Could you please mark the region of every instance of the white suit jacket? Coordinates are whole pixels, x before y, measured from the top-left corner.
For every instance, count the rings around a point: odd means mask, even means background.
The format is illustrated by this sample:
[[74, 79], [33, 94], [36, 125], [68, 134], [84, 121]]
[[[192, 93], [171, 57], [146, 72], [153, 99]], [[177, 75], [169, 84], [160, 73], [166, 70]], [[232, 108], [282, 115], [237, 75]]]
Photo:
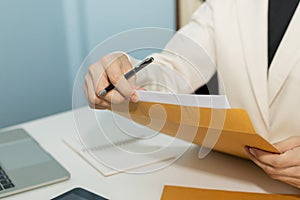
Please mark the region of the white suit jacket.
[[300, 5], [297, 9], [283, 38], [274, 58], [269, 70], [268, 69], [268, 0], [207, 0], [194, 14], [190, 23], [177, 32], [167, 46], [164, 52], [154, 55], [157, 67], [147, 67], [143, 73], [139, 73], [137, 79], [138, 84], [155, 83], [160, 84], [146, 84], [149, 90], [170, 90], [181, 93], [190, 93], [209, 80], [216, 70], [218, 74], [220, 93], [226, 94], [232, 107], [242, 108], [247, 110], [256, 131], [271, 142], [276, 142], [295, 135], [300, 135], [300, 26]]

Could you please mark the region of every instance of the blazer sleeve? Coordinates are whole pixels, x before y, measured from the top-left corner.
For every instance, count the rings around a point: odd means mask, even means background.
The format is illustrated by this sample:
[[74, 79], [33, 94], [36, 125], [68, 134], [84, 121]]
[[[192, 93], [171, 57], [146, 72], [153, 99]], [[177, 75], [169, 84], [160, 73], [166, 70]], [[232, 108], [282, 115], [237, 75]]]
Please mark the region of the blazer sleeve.
[[206, 1], [193, 15], [191, 21], [177, 32], [168, 43], [162, 52], [152, 55], [155, 60], [153, 64], [143, 70], [143, 72], [137, 74], [137, 85], [145, 88], [148, 90], [152, 90], [179, 93], [191, 93], [201, 86], [207, 83], [216, 71], [215, 49], [214, 38], [213, 13], [212, 5], [211, 1]]

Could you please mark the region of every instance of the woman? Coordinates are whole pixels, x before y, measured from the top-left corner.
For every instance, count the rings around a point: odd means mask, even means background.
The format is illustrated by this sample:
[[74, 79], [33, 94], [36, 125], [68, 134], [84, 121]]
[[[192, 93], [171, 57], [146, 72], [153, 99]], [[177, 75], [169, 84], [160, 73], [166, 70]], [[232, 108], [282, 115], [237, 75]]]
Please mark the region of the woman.
[[[160, 83], [156, 85], [148, 85], [149, 90], [166, 90], [161, 85], [168, 86], [172, 91], [189, 93], [207, 82], [216, 70], [218, 74], [220, 93], [226, 94], [232, 107], [240, 107], [246, 109], [254, 125], [256, 131], [271, 142], [280, 150], [283, 154], [274, 154], [253, 148], [246, 148], [250, 158], [254, 162], [273, 178], [294, 186], [300, 188], [300, 125], [298, 121], [300, 117], [299, 107], [300, 97], [299, 91], [300, 79], [300, 43], [298, 39], [300, 32], [300, 8], [297, 8], [299, 0], [208, 0], [195, 13], [189, 24], [178, 31], [162, 53], [153, 55], [155, 59], [155, 67], [147, 67], [143, 72], [138, 74], [136, 82], [126, 80], [123, 74], [130, 69], [133, 60], [124, 54], [116, 53], [108, 55], [90, 67], [89, 73], [86, 77], [85, 91], [91, 106], [100, 109], [109, 108], [111, 103], [117, 103], [126, 99], [136, 102], [138, 98], [134, 90], [135, 84], [139, 86], [147, 82]], [[102, 97], [95, 96], [110, 83], [114, 84], [117, 89]]]

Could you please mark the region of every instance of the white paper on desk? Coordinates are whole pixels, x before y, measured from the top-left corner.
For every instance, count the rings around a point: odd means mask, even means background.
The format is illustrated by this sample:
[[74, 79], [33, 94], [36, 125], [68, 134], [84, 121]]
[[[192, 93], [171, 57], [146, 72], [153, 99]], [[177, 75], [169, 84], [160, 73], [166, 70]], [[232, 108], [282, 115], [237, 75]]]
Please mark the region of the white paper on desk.
[[[165, 167], [175, 161], [190, 145], [190, 143], [162, 134], [147, 127], [137, 124], [131, 120], [110, 111], [104, 110], [93, 110], [88, 108], [76, 110], [82, 118], [87, 120], [86, 122], [82, 121], [81, 125], [86, 123], [87, 129], [81, 129], [80, 141], [78, 137], [70, 138], [64, 138], [64, 143], [74, 151], [98, 171], [105, 176], [117, 174], [121, 172], [136, 173], [140, 173], [152, 171]], [[86, 112], [93, 112], [97, 118], [98, 124], [91, 123]]]
[[201, 107], [208, 108], [212, 108], [223, 109], [230, 108], [230, 105], [225, 95], [204, 95], [182, 94], [178, 94], [168, 93], [153, 91], [149, 91], [137, 90], [137, 93], [139, 97], [139, 101], [150, 102], [161, 103], [178, 105], [187, 106]]
[[[133, 169], [135, 173], [142, 173], [148, 171], [152, 171], [167, 166], [171, 163], [175, 161], [179, 156], [178, 151], [183, 152], [187, 149], [187, 143], [178, 139], [175, 144], [173, 141], [172, 147], [162, 153], [158, 156], [148, 155], [142, 156], [135, 160], [131, 160], [131, 162], [126, 162], [126, 152], [123, 153], [117, 149], [113, 147], [107, 147], [103, 148], [99, 147], [94, 147], [88, 152], [79, 141], [78, 139], [74, 138], [64, 138], [63, 142], [83, 159], [104, 176], [111, 176], [123, 172], [132, 172]], [[162, 148], [165, 142], [169, 142], [171, 138], [165, 135], [158, 135], [150, 139], [142, 140], [138, 140], [131, 142], [120, 144], [123, 148], [125, 145], [127, 149], [148, 151], [149, 150], [155, 150], [159, 151], [160, 148]], [[101, 157], [105, 156], [115, 163], [110, 163], [118, 166], [118, 170], [110, 167], [100, 162], [96, 159], [97, 153], [101, 153]]]

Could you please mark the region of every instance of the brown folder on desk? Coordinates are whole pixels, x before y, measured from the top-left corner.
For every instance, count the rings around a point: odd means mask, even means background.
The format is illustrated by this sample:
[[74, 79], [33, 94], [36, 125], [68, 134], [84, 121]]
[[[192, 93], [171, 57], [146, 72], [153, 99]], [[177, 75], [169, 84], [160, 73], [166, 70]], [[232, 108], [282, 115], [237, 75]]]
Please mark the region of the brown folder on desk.
[[248, 158], [247, 154], [243, 151], [245, 146], [255, 147], [267, 151], [275, 153], [280, 153], [278, 149], [277, 149], [265, 139], [255, 132], [250, 119], [246, 111], [242, 109], [216, 109], [187, 106], [183, 106], [170, 104], [161, 104], [149, 102], [141, 102], [137, 103], [130, 103], [129, 106], [121, 106], [113, 107], [113, 111], [133, 120], [138, 123], [145, 125], [162, 133], [198, 144], [221, 152], [245, 158]]
[[173, 186], [165, 186], [160, 200], [196, 200], [200, 199], [207, 200], [223, 200], [227, 199], [234, 200], [254, 200], [252, 199], [259, 200], [299, 200], [300, 196], [298, 195], [280, 194], [266, 194], [256, 193], [242, 192], [238, 192], [219, 190], [213, 190], [196, 188], [192, 188]]

